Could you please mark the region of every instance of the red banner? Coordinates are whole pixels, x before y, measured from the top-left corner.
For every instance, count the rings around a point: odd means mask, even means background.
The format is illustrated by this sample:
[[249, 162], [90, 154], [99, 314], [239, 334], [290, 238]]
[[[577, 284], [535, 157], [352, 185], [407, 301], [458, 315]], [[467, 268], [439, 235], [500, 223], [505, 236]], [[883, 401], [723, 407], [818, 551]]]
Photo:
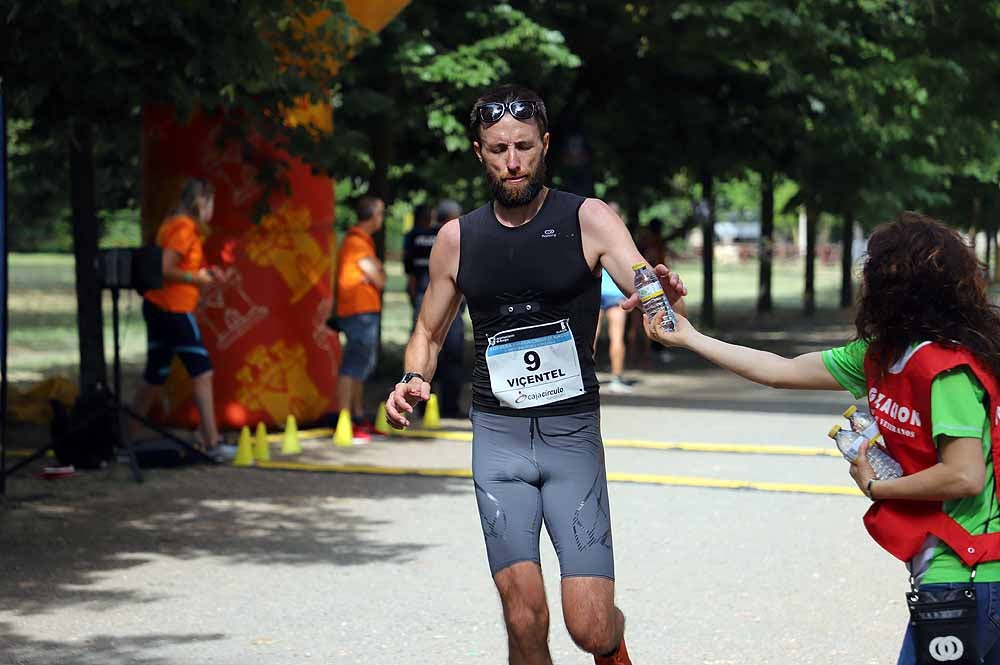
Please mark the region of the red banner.
[[[331, 280], [334, 210], [333, 181], [313, 174], [306, 164], [258, 138], [249, 139], [260, 159], [287, 162], [290, 194], [270, 194], [263, 216], [258, 204], [266, 193], [257, 164], [245, 161], [242, 140], [220, 141], [221, 120], [198, 113], [189, 124], [179, 125], [170, 107], [146, 107], [143, 116], [143, 214], [145, 237], [149, 239], [175, 202], [186, 177], [203, 177], [216, 187], [215, 213], [205, 247], [206, 260], [223, 271], [223, 279], [203, 290], [196, 317], [215, 369], [214, 385], [217, 417], [222, 428], [234, 428], [263, 421], [267, 424], [284, 423], [288, 413], [307, 423], [336, 408], [336, 373], [340, 362], [339, 337], [325, 325], [332, 301]], [[176, 359], [166, 386], [165, 421], [191, 428], [199, 419], [190, 397], [190, 379]]]

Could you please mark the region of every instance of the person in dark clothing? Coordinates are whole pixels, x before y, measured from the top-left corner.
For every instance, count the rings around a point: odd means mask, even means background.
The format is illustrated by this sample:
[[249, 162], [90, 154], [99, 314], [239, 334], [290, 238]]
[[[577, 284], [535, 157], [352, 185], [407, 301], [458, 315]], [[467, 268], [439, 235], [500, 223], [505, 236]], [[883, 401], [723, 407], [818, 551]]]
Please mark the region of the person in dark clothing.
[[438, 231], [434, 224], [433, 211], [429, 205], [417, 205], [414, 211], [414, 227], [404, 236], [403, 249], [403, 258], [404, 270], [407, 277], [407, 291], [413, 310], [413, 319], [415, 323], [422, 299], [428, 283], [428, 270], [430, 255]]
[[[449, 221], [462, 213], [455, 201], [445, 201], [436, 211], [427, 205], [417, 205], [414, 212], [414, 227], [404, 237], [403, 256], [404, 270], [407, 276], [407, 292], [413, 307], [413, 325], [415, 326], [429, 280], [428, 266], [431, 252], [440, 226], [435, 219], [435, 212], [438, 220]], [[468, 415], [461, 409], [461, 394], [464, 381], [464, 353], [465, 345], [463, 312], [464, 304], [452, 323], [438, 356], [438, 371], [436, 375], [437, 391], [440, 398], [440, 415], [446, 418], [464, 418]]]

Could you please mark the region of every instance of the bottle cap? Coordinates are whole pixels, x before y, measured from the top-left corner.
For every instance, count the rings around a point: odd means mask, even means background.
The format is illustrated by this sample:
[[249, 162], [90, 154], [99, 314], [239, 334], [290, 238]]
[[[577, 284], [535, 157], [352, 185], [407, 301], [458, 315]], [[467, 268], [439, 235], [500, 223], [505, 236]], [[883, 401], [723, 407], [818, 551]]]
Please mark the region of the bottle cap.
[[632, 269], [633, 271], [638, 270], [644, 268], [647, 264], [644, 262], [639, 262], [641, 263], [636, 263], [632, 265]]
[[851, 405], [843, 412], [843, 416], [849, 419], [857, 411], [857, 407], [855, 405]]
[[871, 445], [882, 445], [879, 443], [882, 438], [882, 437], [881, 433], [876, 433], [869, 441], [870, 446]]
[[829, 431], [828, 435], [831, 439], [835, 439], [837, 434], [842, 430], [841, 426], [840, 425], [836, 425]]

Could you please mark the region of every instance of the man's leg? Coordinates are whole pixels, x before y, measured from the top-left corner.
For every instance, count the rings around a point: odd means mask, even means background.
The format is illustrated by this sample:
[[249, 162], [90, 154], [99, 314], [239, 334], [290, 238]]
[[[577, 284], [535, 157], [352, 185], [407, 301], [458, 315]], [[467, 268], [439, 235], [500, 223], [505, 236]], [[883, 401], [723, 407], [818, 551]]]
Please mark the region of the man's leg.
[[338, 398], [338, 410], [348, 409], [349, 411], [353, 408], [354, 390], [355, 379], [344, 374], [340, 374], [338, 378], [337, 394]]
[[359, 421], [364, 418], [363, 393], [364, 381], [353, 381], [351, 403], [351, 407], [352, 417]]
[[501, 598], [508, 635], [510, 665], [551, 665], [547, 643], [549, 616], [540, 568], [539, 543], [542, 515], [542, 501], [538, 486], [541, 481], [538, 470], [531, 457], [531, 419], [503, 416], [473, 411], [472, 421], [474, 437], [472, 459], [473, 480], [490, 569]]
[[377, 365], [380, 323], [380, 313], [371, 313], [358, 316], [361, 328], [359, 335], [360, 339], [359, 352], [362, 358], [361, 372], [354, 384], [351, 406], [352, 415], [356, 422], [361, 423], [366, 422], [364, 403], [364, 385], [373, 374]]
[[509, 665], [552, 665], [548, 646], [549, 615], [540, 566], [536, 562], [522, 561], [499, 571], [494, 578], [501, 600], [508, 637]]
[[562, 601], [565, 624], [570, 635], [574, 641], [581, 649], [598, 657], [606, 657], [614, 654], [623, 640], [625, 622], [623, 613], [614, 604], [614, 580], [598, 577], [567, 577], [562, 580]]
[[355, 418], [358, 414], [358, 402], [361, 398], [361, 389], [360, 385], [368, 368], [370, 352], [365, 315], [342, 316], [339, 321], [346, 340], [343, 349], [337, 388], [338, 411], [346, 410]]
[[599, 412], [535, 419], [534, 448], [545, 481], [541, 488], [545, 524], [560, 561], [564, 615], [567, 629], [575, 643], [583, 650], [595, 656], [595, 662], [601, 665], [628, 665], [627, 654], [618, 648], [623, 643], [624, 617], [614, 605], [614, 567], [612, 532]]

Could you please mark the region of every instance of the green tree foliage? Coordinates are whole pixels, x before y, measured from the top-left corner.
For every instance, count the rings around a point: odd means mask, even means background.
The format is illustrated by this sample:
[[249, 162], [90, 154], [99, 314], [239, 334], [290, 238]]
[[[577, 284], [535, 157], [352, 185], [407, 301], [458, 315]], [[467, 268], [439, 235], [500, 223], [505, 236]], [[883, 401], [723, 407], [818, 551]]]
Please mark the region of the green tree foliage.
[[[258, 0], [209, 3], [188, 1], [175, 3], [125, 2], [118, 0], [55, 0], [43, 3], [8, 0], [0, 5], [0, 63], [14, 118], [30, 122], [19, 126], [18, 145], [30, 151], [18, 157], [14, 201], [25, 208], [12, 210], [13, 219], [52, 218], [69, 204], [76, 264], [82, 387], [86, 390], [105, 380], [100, 289], [93, 266], [97, 255], [99, 209], [114, 210], [129, 196], [136, 198], [139, 111], [145, 103], [173, 103], [182, 119], [196, 109], [224, 113], [234, 136], [247, 136], [254, 132], [286, 141], [291, 150], [316, 166], [323, 167], [323, 138], [304, 128], [292, 130], [282, 125], [282, 111], [301, 99], [328, 101], [330, 73], [325, 58], [342, 59], [348, 48], [354, 25], [340, 0]], [[280, 185], [282, 165], [270, 162], [264, 176], [271, 184]], [[307, 28], [304, 18], [325, 11], [326, 20]]]
[[535, 87], [547, 97], [551, 114], [559, 112], [558, 91], [567, 71], [579, 65], [579, 59], [568, 49], [560, 32], [545, 26], [507, 4], [477, 0], [461, 3], [461, 8], [442, 0], [421, 0], [413, 3], [373, 39], [375, 44], [343, 67], [335, 92], [335, 119], [338, 139], [355, 151], [356, 158], [343, 159], [335, 174], [357, 180], [355, 191], [371, 191], [388, 200], [403, 199], [417, 203], [447, 196], [459, 200], [464, 206], [478, 205], [486, 193], [481, 184], [481, 170], [473, 157], [467, 128], [469, 110], [477, 95], [492, 86], [515, 81]]

